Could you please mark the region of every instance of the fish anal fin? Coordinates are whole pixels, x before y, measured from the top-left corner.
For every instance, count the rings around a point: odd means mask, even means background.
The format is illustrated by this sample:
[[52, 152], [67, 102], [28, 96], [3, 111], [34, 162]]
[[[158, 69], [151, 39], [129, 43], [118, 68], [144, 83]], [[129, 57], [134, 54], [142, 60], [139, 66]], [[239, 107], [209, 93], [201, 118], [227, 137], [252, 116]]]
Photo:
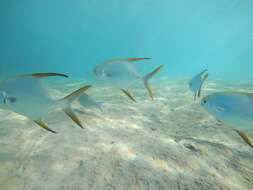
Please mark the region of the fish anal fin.
[[57, 132], [49, 128], [41, 119], [34, 120], [34, 122], [39, 126], [47, 130], [48, 131], [49, 131], [53, 133], [57, 134]]
[[160, 65], [160, 66], [155, 69], [155, 70], [143, 77], [144, 83], [145, 86], [148, 92], [148, 93], [152, 100], [154, 100], [154, 98], [152, 90], [149, 84], [149, 80], [161, 70], [164, 65]]
[[44, 78], [54, 76], [58, 76], [67, 78], [69, 77], [65, 74], [59, 73], [33, 73], [31, 74], [27, 74], [16, 76], [19, 77], [27, 77], [40, 78]]
[[252, 149], [253, 147], [253, 145], [251, 141], [247, 135], [247, 134], [241, 131], [237, 130], [235, 130], [244, 141], [244, 142], [250, 146]]
[[124, 89], [121, 89], [123, 93], [133, 101], [136, 102], [136, 101], [132, 95], [131, 96], [130, 92]]
[[82, 124], [81, 123], [81, 122], [77, 116], [75, 114], [70, 108], [66, 108], [62, 110], [64, 111], [63, 112], [76, 123], [79, 127], [84, 128]]

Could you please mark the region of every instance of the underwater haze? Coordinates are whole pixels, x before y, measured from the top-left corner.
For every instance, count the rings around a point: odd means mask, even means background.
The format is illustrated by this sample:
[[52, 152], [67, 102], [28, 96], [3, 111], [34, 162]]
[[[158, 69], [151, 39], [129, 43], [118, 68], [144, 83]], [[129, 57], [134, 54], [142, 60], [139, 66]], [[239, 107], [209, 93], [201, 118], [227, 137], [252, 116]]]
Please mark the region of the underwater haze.
[[253, 0], [0, 0], [0, 190], [236, 190], [253, 190], [253, 185], [253, 49]]
[[51, 71], [64, 72], [70, 75], [89, 78], [94, 65], [108, 59], [122, 57], [149, 57], [153, 58], [152, 64], [166, 64], [162, 74], [171, 79], [189, 76], [202, 69], [209, 69], [213, 78], [220, 78], [228, 80], [253, 80], [252, 72], [253, 68], [253, 56], [252, 52], [253, 44], [253, 2], [249, 0], [194, 0], [190, 1], [184, 0], [143, 0], [139, 1], [131, 0], [127, 1], [111, 0], [107, 1], [89, 0], [78, 0], [72, 1], [66, 0], [58, 1], [22, 0], [1, 0], [0, 5], [0, 71], [2, 77], [20, 72], [25, 73], [40, 71]]

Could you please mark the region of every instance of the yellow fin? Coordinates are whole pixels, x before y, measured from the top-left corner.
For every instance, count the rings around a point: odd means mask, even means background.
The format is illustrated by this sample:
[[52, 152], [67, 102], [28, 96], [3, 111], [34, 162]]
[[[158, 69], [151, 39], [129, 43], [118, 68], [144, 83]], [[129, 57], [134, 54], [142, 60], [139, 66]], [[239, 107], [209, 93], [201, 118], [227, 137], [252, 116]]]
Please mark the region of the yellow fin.
[[56, 134], [57, 132], [51, 129], [40, 119], [36, 120], [33, 121], [39, 126], [47, 130], [48, 131], [49, 131]]
[[200, 98], [201, 97], [201, 93], [203, 85], [206, 79], [208, 78], [209, 74], [208, 73], [203, 76], [201, 85], [199, 90], [198, 91], [198, 97]]
[[84, 128], [82, 124], [81, 123], [81, 122], [77, 116], [75, 114], [70, 108], [67, 108], [63, 109], [63, 110], [67, 116], [69, 116], [79, 127]]
[[44, 78], [54, 76], [58, 76], [68, 78], [68, 76], [64, 74], [58, 73], [34, 73], [30, 74], [19, 75], [16, 77], [27, 77], [40, 78]]
[[126, 91], [128, 90], [122, 89], [121, 89], [123, 93], [133, 101], [136, 102], [136, 101], [130, 93], [131, 92]]
[[145, 86], [151, 99], [154, 100], [154, 97], [153, 92], [151, 88], [148, 83], [145, 85]]
[[138, 61], [146, 60], [150, 60], [152, 58], [127, 58], [127, 61], [133, 62]]
[[251, 141], [247, 135], [247, 134], [244, 133], [244, 132], [237, 130], [235, 130], [244, 141], [244, 142], [250, 146], [252, 149], [253, 147], [253, 145]]
[[200, 88], [197, 93], [199, 98], [201, 97], [201, 88]]
[[85, 86], [84, 86], [72, 93], [63, 98], [62, 100], [69, 100], [69, 102], [71, 102], [77, 98], [81, 95], [82, 95], [82, 93], [89, 89], [91, 86], [92, 85], [87, 85]]
[[148, 74], [143, 78], [144, 82], [144, 84], [148, 92], [148, 93], [152, 100], [154, 100], [154, 98], [152, 90], [148, 82], [149, 82], [149, 79], [153, 77], [155, 75], [161, 70], [164, 65], [160, 65], [160, 66], [155, 69], [155, 70]]
[[71, 107], [71, 103], [80, 96], [88, 89], [92, 86], [91, 85], [88, 85], [84, 86], [79, 89], [68, 95], [62, 99], [60, 100], [67, 101], [67, 103], [66, 108], [63, 108], [63, 110], [67, 116], [69, 116], [76, 124], [82, 128], [84, 128], [79, 119], [72, 110]]

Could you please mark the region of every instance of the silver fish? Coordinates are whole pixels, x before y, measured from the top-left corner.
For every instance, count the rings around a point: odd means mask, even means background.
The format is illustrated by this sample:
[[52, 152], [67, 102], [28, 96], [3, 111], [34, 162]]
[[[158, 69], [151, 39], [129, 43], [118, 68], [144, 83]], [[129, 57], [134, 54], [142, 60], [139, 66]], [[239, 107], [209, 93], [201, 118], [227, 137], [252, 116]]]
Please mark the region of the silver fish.
[[253, 148], [253, 146], [250, 140], [245, 133], [240, 130], [252, 130], [253, 128], [253, 94], [251, 93], [233, 92], [217, 92], [219, 93], [214, 93], [202, 99], [201, 104], [206, 110], [220, 121], [221, 121], [233, 127], [237, 133], [241, 136], [246, 143]]
[[93, 73], [96, 78], [100, 80], [105, 81], [112, 85], [116, 86], [121, 89], [122, 92], [129, 97], [132, 101], [136, 101], [133, 97], [129, 91], [129, 89], [132, 85], [138, 81], [142, 81], [147, 89], [148, 93], [152, 100], [154, 99], [153, 93], [150, 86], [149, 85], [149, 80], [160, 71], [163, 66], [164, 65], [161, 65], [155, 69], [155, 70], [148, 74], [144, 76], [141, 76], [137, 71], [132, 63], [139, 61], [151, 59], [149, 58], [129, 58], [125, 59], [118, 59], [107, 61], [101, 64], [97, 65], [94, 69]]
[[62, 99], [58, 100], [55, 100], [50, 97], [47, 91], [41, 83], [40, 79], [45, 77], [54, 76], [60, 76], [67, 77], [66, 75], [55, 73], [38, 73], [34, 74], [22, 75], [10, 78], [5, 80], [0, 83], [0, 107], [3, 108], [8, 109], [16, 113], [20, 114], [29, 118], [33, 120], [37, 124], [41, 127], [51, 132], [57, 133], [51, 129], [42, 121], [42, 117], [57, 109], [61, 109], [63, 111], [76, 123], [83, 128], [83, 127], [80, 121], [72, 110], [71, 103], [79, 97], [83, 92], [87, 90], [91, 86], [85, 86], [76, 91]]
[[198, 96], [200, 99], [201, 95], [201, 92], [204, 81], [208, 78], [208, 75], [207, 70], [205, 70], [203, 71], [192, 78], [189, 83], [189, 86], [191, 90], [194, 94], [194, 99], [195, 101]]

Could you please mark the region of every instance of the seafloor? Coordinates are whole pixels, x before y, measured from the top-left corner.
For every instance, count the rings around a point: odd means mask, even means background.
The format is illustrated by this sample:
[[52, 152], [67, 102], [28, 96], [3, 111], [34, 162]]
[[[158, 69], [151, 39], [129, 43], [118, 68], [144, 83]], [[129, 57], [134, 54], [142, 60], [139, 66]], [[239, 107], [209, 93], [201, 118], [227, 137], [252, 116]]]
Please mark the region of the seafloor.
[[[31, 121], [21, 116], [3, 111], [0, 112], [0, 190], [7, 190], [152, 190], [253, 190], [253, 149], [247, 146], [231, 128], [218, 122], [201, 108], [198, 102], [193, 102], [193, 97], [187, 86], [187, 80], [169, 81], [164, 79], [153, 82], [153, 87], [155, 94], [155, 101], [150, 101], [146, 93], [145, 89], [137, 87], [133, 92], [138, 102], [134, 103], [130, 101], [117, 89], [101, 87], [90, 89], [89, 94], [99, 101], [103, 101], [103, 112], [96, 109], [87, 109], [75, 103], [75, 110], [86, 127], [83, 131], [61, 112], [55, 112], [49, 115], [46, 119], [50, 127], [60, 133], [56, 135], [49, 133], [38, 127]], [[204, 95], [219, 90], [252, 90], [253, 84], [248, 83], [240, 84], [227, 84], [218, 81], [205, 84]], [[49, 92], [56, 98], [60, 98], [80, 86], [80, 81], [69, 84], [55, 85]], [[248, 132], [253, 138], [253, 130]]]

